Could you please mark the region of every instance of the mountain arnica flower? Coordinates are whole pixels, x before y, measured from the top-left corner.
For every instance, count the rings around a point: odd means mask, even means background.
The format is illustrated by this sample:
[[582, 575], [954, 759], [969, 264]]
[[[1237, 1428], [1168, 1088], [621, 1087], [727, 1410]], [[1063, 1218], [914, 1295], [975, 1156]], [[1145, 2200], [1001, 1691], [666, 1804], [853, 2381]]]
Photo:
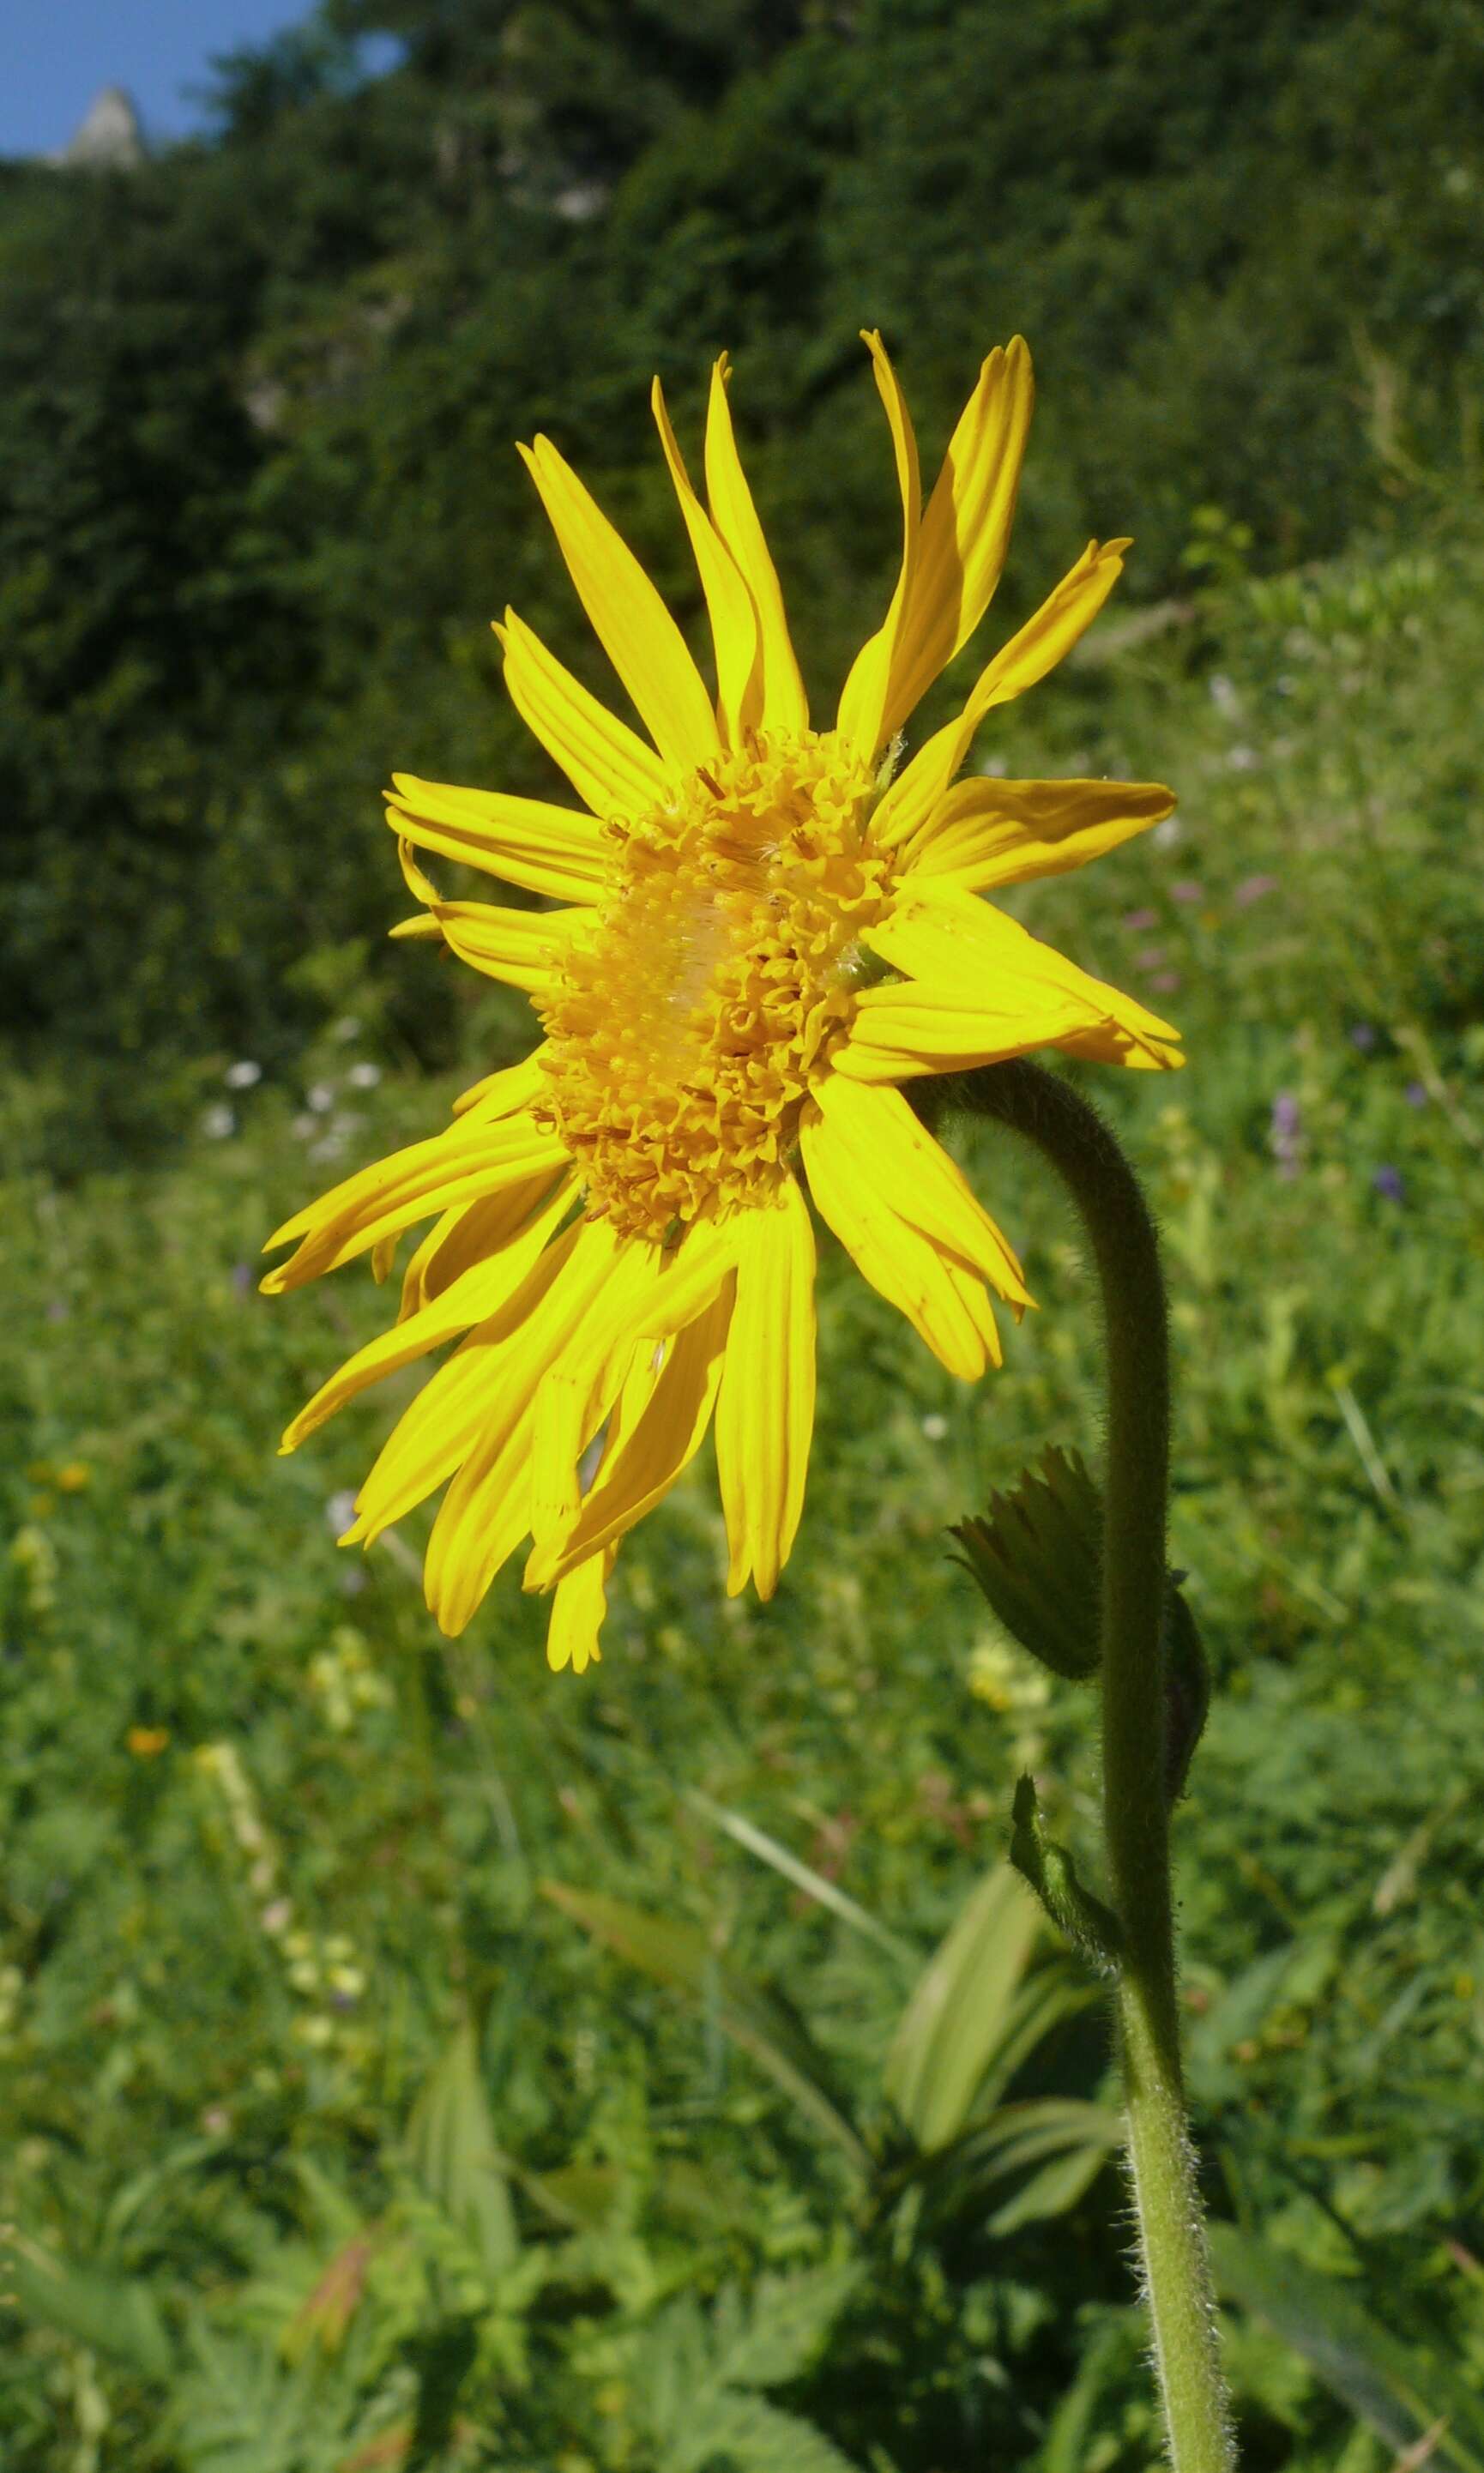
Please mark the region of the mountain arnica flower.
[[[853, 660], [832, 721], [812, 726], [777, 574], [733, 441], [725, 357], [711, 376], [701, 496], [686, 470], [656, 382], [653, 413], [702, 584], [714, 647], [714, 699], [656, 588], [549, 440], [521, 450], [582, 602], [648, 736], [596, 702], [513, 611], [497, 629], [513, 703], [577, 793], [578, 807], [396, 776], [389, 808], [419, 915], [395, 933], [439, 938], [468, 967], [528, 992], [542, 1035], [531, 1057], [466, 1092], [448, 1128], [348, 1178], [269, 1240], [297, 1249], [262, 1285], [281, 1293], [366, 1253], [383, 1279], [405, 1231], [433, 1219], [404, 1269], [399, 1322], [350, 1357], [287, 1429], [289, 1451], [368, 1385], [449, 1342], [457, 1343], [397, 1423], [360, 1492], [347, 1542], [369, 1543], [443, 1486], [424, 1566], [428, 1604], [445, 1633], [464, 1629], [507, 1559], [529, 1538], [524, 1586], [553, 1593], [549, 1662], [580, 1670], [594, 1657], [617, 1545], [675, 1483], [712, 1427], [733, 1591], [772, 1594], [800, 1522], [815, 1405], [815, 1212], [948, 1369], [970, 1381], [1000, 1356], [992, 1294], [1017, 1315], [1030, 1301], [1014, 1250], [902, 1095], [903, 1083], [1050, 1048], [1116, 1065], [1159, 1069], [1181, 1062], [1171, 1026], [1053, 951], [982, 895], [1080, 866], [1165, 816], [1174, 799], [1161, 784], [957, 777], [986, 715], [1039, 682], [1082, 636], [1117, 580], [1126, 540], [1090, 544], [1042, 605], [982, 669], [960, 711], [901, 762], [900, 732], [922, 697], [980, 624], [1004, 564], [1034, 388], [1020, 340], [986, 359], [924, 509], [912, 421], [879, 336], [866, 336], [891, 433], [902, 509], [901, 565], [884, 620]], [[443, 899], [418, 853], [467, 864], [543, 900], [538, 909]]]

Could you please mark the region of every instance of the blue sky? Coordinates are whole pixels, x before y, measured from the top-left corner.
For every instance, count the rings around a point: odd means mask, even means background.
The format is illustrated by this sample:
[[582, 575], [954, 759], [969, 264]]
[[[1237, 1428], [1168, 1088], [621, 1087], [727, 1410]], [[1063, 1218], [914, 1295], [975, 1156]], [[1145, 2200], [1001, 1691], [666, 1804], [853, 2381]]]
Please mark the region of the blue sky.
[[180, 136], [199, 125], [199, 109], [180, 89], [203, 81], [212, 55], [264, 39], [310, 13], [310, 0], [0, 0], [0, 155], [46, 154], [61, 146], [76, 130], [100, 87], [112, 83], [129, 90], [151, 137]]

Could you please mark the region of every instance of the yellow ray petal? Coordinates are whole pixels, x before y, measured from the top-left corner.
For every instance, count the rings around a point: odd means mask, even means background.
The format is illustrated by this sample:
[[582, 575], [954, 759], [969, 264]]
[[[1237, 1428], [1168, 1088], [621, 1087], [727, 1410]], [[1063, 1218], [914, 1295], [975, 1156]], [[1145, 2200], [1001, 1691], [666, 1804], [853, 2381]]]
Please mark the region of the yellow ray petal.
[[[467, 1217], [466, 1211], [454, 1210], [441, 1214], [416, 1247], [405, 1268], [398, 1312], [398, 1322], [407, 1321], [429, 1301], [425, 1284], [427, 1270], [435, 1255], [453, 1232]], [[373, 1269], [385, 1247], [399, 1245], [400, 1237], [383, 1240], [372, 1255]]]
[[873, 821], [873, 837], [889, 847], [898, 846], [925, 825], [966, 756], [979, 724], [989, 709], [1024, 692], [1060, 661], [1097, 615], [1121, 572], [1127, 539], [1099, 545], [1094, 540], [1033, 616], [986, 666], [959, 715], [927, 740], [884, 796]]
[[679, 629], [649, 577], [550, 440], [538, 436], [533, 447], [518, 449], [539, 493], [577, 590], [601, 643], [662, 756], [688, 771], [706, 762], [718, 747], [716, 723], [709, 698]]
[[600, 900], [609, 883], [613, 852], [595, 817], [539, 802], [429, 781], [398, 772], [388, 794], [388, 821], [402, 836], [425, 849], [560, 901], [591, 902]]
[[[1143, 1038], [1157, 1044], [1178, 1044], [1179, 1032], [1137, 999], [1093, 977], [1004, 913], [948, 881], [910, 878], [898, 891], [891, 916], [864, 933], [864, 942], [896, 967], [910, 973], [924, 994], [964, 995], [975, 1003], [987, 1003], [996, 1018], [1019, 995], [1033, 1015], [1048, 992], [1079, 1007], [1082, 1020], [1067, 1024], [1073, 1030], [1111, 1023], [1137, 1041]], [[907, 993], [903, 989], [882, 989], [871, 993], [888, 997]]]
[[665, 456], [691, 543], [706, 602], [714, 646], [718, 685], [718, 715], [725, 743], [733, 749], [741, 744], [744, 731], [761, 717], [762, 677], [757, 623], [751, 594], [733, 560], [695, 493], [673, 432], [658, 376], [652, 390], [652, 405]]
[[[442, 1215], [409, 1261], [404, 1277], [399, 1320], [405, 1320], [440, 1296], [476, 1263], [508, 1246], [555, 1194], [550, 1170], [543, 1170], [537, 1178], [509, 1188], [498, 1194]], [[571, 1175], [562, 1177], [559, 1188], [565, 1208], [571, 1208], [577, 1189]]]
[[1115, 1021], [1067, 1035], [1057, 1043], [1063, 1053], [1095, 1062], [1105, 1063], [1137, 1070], [1181, 1069], [1186, 1061], [1176, 1039], [1165, 1040], [1144, 1031], [1135, 1035]]
[[491, 1369], [492, 1380], [483, 1403], [477, 1438], [448, 1488], [429, 1540], [424, 1575], [428, 1606], [445, 1633], [456, 1634], [465, 1628], [497, 1572], [530, 1524], [531, 1457], [538, 1401], [598, 1303], [610, 1289], [626, 1246], [607, 1223], [585, 1221], [547, 1251], [570, 1245], [560, 1275], [552, 1281], [539, 1309], [504, 1346]]
[[639, 1346], [667, 1340], [691, 1323], [706, 1309], [728, 1281], [735, 1263], [735, 1218], [725, 1221], [699, 1220], [686, 1230], [678, 1246], [664, 1255], [658, 1277], [642, 1308], [634, 1311], [627, 1303], [604, 1307], [602, 1316], [595, 1316], [586, 1341], [596, 1354], [608, 1348], [624, 1332]]
[[484, 1324], [487, 1343], [502, 1335], [509, 1323], [508, 1309], [569, 1205], [562, 1189], [496, 1254], [467, 1268], [437, 1298], [364, 1345], [324, 1383], [286, 1429], [279, 1451], [288, 1454], [360, 1392], [477, 1324]]
[[652, 750], [568, 672], [513, 610], [507, 610], [504, 623], [493, 628], [503, 649], [505, 682], [515, 708], [597, 818], [637, 817], [663, 803], [669, 790], [668, 771]]
[[505, 1122], [452, 1129], [392, 1155], [354, 1175], [287, 1222], [267, 1240], [266, 1251], [301, 1236], [299, 1252], [262, 1280], [264, 1293], [281, 1293], [334, 1268], [419, 1220], [560, 1167], [566, 1157], [558, 1140], [523, 1116]]
[[547, 1049], [543, 1041], [516, 1065], [495, 1070], [466, 1090], [452, 1103], [452, 1114], [468, 1121], [489, 1121], [516, 1113], [530, 1104], [544, 1089], [547, 1077], [542, 1061]]
[[607, 1609], [607, 1590], [617, 1549], [612, 1548], [593, 1554], [565, 1576], [556, 1589], [547, 1638], [547, 1663], [554, 1672], [569, 1668], [576, 1674], [583, 1674], [589, 1663], [601, 1658], [599, 1639]]
[[828, 1074], [816, 1087], [814, 1097], [834, 1137], [850, 1152], [862, 1178], [874, 1177], [900, 1215], [988, 1280], [1001, 1296], [1022, 1309], [1032, 1302], [1017, 1257], [953, 1161], [922, 1126], [899, 1092]]
[[974, 776], [951, 787], [903, 853], [903, 869], [917, 877], [950, 877], [961, 890], [975, 892], [1075, 870], [1163, 819], [1175, 807], [1175, 795], [1162, 784], [1091, 780], [1017, 781]]
[[[404, 880], [413, 898], [427, 906], [435, 904], [439, 898], [438, 889], [419, 865], [414, 842], [407, 834], [397, 834], [397, 855]], [[419, 923], [405, 922], [389, 931], [394, 937], [415, 931]]]
[[935, 1245], [941, 1268], [962, 1310], [971, 1325], [989, 1364], [998, 1367], [1003, 1361], [1003, 1352], [997, 1325], [988, 1291], [979, 1274], [961, 1261], [957, 1255]]
[[876, 382], [892, 431], [903, 521], [903, 544], [898, 577], [884, 623], [859, 651], [846, 681], [838, 710], [837, 729], [869, 767], [890, 732], [884, 722], [894, 671], [905, 647], [905, 623], [916, 582], [921, 507], [921, 486], [917, 444], [907, 406], [878, 332], [862, 334], [872, 354]]
[[752, 1573], [760, 1598], [770, 1598], [795, 1538], [802, 1506], [815, 1404], [815, 1245], [807, 1206], [798, 1181], [790, 1176], [778, 1204], [738, 1216], [736, 1300], [721, 1385], [716, 1427], [717, 1468], [730, 1542], [729, 1594], [736, 1595]]
[[798, 663], [790, 639], [779, 584], [738, 455], [728, 400], [730, 365], [724, 353], [713, 367], [705, 449], [706, 481], [711, 519], [747, 585], [756, 615], [762, 658], [761, 726], [768, 731], [799, 735], [808, 729], [808, 707]]
[[430, 912], [450, 949], [464, 962], [481, 973], [539, 996], [555, 986], [573, 935], [592, 915], [587, 909], [576, 908], [556, 915], [470, 901], [434, 900]]
[[531, 1452], [531, 1530], [538, 1552], [569, 1529], [577, 1516], [580, 1500], [580, 1462], [636, 1369], [655, 1355], [656, 1340], [635, 1338], [664, 1268], [662, 1250], [657, 1243], [634, 1239], [622, 1245], [604, 1293], [601, 1309], [575, 1338], [541, 1387], [534, 1417]]
[[1005, 349], [995, 348], [984, 363], [973, 394], [955, 430], [922, 524], [914, 574], [892, 667], [881, 728], [884, 742], [906, 721], [922, 696], [977, 627], [992, 598], [1004, 564], [1034, 399], [1030, 354], [1018, 336]]
[[990, 1358], [993, 1317], [981, 1280], [898, 1215], [883, 1198], [879, 1179], [872, 1172], [863, 1172], [852, 1150], [839, 1139], [817, 1108], [806, 1108], [801, 1130], [801, 1146], [810, 1190], [821, 1214], [839, 1236], [865, 1278], [906, 1316], [945, 1368], [966, 1381], [978, 1379]]
[[356, 1518], [338, 1542], [344, 1546], [371, 1544], [451, 1477], [472, 1447], [479, 1429], [482, 1401], [489, 1379], [487, 1357], [477, 1350], [473, 1333], [430, 1378], [393, 1429], [356, 1495]]
[[[398, 1421], [356, 1496], [357, 1520], [341, 1543], [371, 1543], [461, 1468], [489, 1429], [491, 1405], [498, 1403], [508, 1370], [532, 1345], [531, 1332], [548, 1330], [562, 1314], [562, 1289], [568, 1277], [581, 1231], [575, 1227], [554, 1239], [529, 1271], [518, 1294], [518, 1312], [506, 1308], [489, 1328], [477, 1326], [424, 1385]], [[527, 1524], [522, 1497], [521, 1521], [505, 1551], [513, 1550]]]
[[735, 1257], [735, 1220], [720, 1226], [707, 1221], [692, 1225], [673, 1253], [632, 1239], [625, 1245], [617, 1272], [597, 1311], [544, 1387], [537, 1417], [533, 1479], [533, 1536], [539, 1552], [563, 1542], [578, 1515], [578, 1462], [635, 1365], [700, 1317], [730, 1282]]
[[695, 1455], [709, 1424], [721, 1377], [733, 1308], [730, 1275], [706, 1306], [667, 1346], [663, 1362], [637, 1415], [606, 1453], [597, 1479], [565, 1531], [533, 1550], [522, 1583], [528, 1589], [546, 1588], [578, 1567], [586, 1554], [617, 1542], [664, 1497]]
[[834, 1070], [846, 1078], [872, 1085], [897, 1084], [921, 1075], [963, 1071], [1030, 1052], [1038, 1046], [1065, 1044], [1089, 1026], [1084, 1007], [1052, 991], [1041, 991], [1039, 1011], [1012, 1002], [976, 1001], [964, 993], [910, 984], [870, 991], [860, 1002], [849, 1044], [834, 1059]]

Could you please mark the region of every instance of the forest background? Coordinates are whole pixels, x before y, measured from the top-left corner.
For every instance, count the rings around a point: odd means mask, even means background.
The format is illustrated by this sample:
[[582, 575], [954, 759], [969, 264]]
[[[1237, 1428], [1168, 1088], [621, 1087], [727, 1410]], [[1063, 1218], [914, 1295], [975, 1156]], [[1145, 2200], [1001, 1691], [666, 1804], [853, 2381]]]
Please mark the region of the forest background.
[[[896, 523], [888, 449], [857, 329], [884, 328], [933, 457], [991, 342], [1028, 335], [1041, 400], [998, 625], [1008, 632], [1093, 532], [1137, 535], [1126, 589], [1071, 667], [975, 751], [987, 770], [1168, 778], [1184, 803], [1173, 827], [1023, 906], [1056, 943], [1181, 1021], [1192, 1062], [1178, 1087], [1107, 1090], [1166, 1223], [1183, 1384], [1175, 1533], [1222, 1690], [1180, 1830], [1193, 2083], [1248, 2462], [1301, 2471], [1484, 2466], [1484, 1959], [1476, 1805], [1484, 1771], [1484, 926], [1475, 708], [1484, 646], [1484, 24], [1469, 2], [1025, 0], [332, 0], [288, 37], [217, 64], [211, 133], [126, 171], [0, 163], [0, 1555], [5, 1747], [0, 2059], [13, 2252], [0, 2423], [19, 2473], [367, 2473], [380, 2464], [568, 2473], [953, 2473], [977, 2461], [1062, 2473], [1144, 2473], [1157, 2455], [1125, 2246], [1102, 2035], [1079, 1980], [994, 1869], [1026, 1763], [1073, 1842], [1094, 1845], [1088, 1708], [1027, 1666], [947, 1559], [943, 1532], [1047, 1442], [1095, 1442], [1098, 1367], [1089, 1286], [1052, 1198], [985, 1136], [964, 1151], [1043, 1300], [999, 1378], [965, 1395], [826, 1263], [822, 1428], [801, 1550], [774, 1606], [726, 1605], [709, 1478], [683, 1490], [635, 1550], [599, 1676], [548, 1678], [530, 1605], [502, 1596], [461, 1647], [430, 1638], [411, 1535], [347, 1571], [332, 1524], [387, 1414], [379, 1398], [291, 1464], [271, 1453], [286, 1415], [379, 1313], [369, 1282], [268, 1308], [250, 1269], [265, 1230], [337, 1172], [436, 1122], [451, 1090], [520, 1050], [523, 1004], [384, 936], [404, 904], [375, 795], [393, 768], [543, 793], [539, 757], [503, 703], [489, 619], [512, 600], [581, 672], [591, 657], [512, 443], [549, 430], [692, 623], [698, 605], [645, 403], [655, 371], [689, 441], [717, 351], [820, 700], [885, 603]], [[959, 1917], [942, 1964], [976, 1992], [951, 2050], [914, 1981]], [[365, 38], [390, 34], [400, 64], [362, 75]]]

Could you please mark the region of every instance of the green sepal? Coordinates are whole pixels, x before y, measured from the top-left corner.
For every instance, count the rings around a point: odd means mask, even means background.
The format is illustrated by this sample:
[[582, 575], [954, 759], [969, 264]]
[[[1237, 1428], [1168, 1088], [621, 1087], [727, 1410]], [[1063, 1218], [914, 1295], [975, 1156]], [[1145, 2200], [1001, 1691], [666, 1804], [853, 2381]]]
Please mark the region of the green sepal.
[[1096, 1673], [1100, 1660], [1100, 1566], [1102, 1508], [1099, 1493], [1079, 1453], [1053, 1447], [1005, 1493], [992, 1494], [988, 1518], [970, 1518], [949, 1530], [963, 1551], [959, 1557], [997, 1617], [1017, 1642], [1051, 1670], [1067, 1680], [1087, 1680]]
[[1114, 1974], [1118, 1971], [1122, 1942], [1121, 1927], [1113, 1911], [1082, 1885], [1068, 1852], [1043, 1836], [1036, 1786], [1029, 1774], [1021, 1774], [1015, 1792], [1009, 1859], [1039, 1899], [1053, 1923], [1084, 1959], [1100, 1973]]
[[[988, 1517], [968, 1519], [949, 1530], [962, 1551], [955, 1559], [970, 1573], [996, 1617], [1021, 1646], [1063, 1679], [1085, 1682], [1096, 1674], [1100, 1661], [1100, 1569], [1103, 1511], [1100, 1492], [1078, 1453], [1052, 1447], [1005, 1492], [992, 1495]], [[1183, 1572], [1167, 1573], [1161, 1645], [1165, 1677], [1165, 1787], [1170, 1806], [1183, 1794], [1190, 1761], [1205, 1726], [1209, 1701], [1209, 1670], [1197, 1625], [1182, 1592]]]
[[1171, 1571], [1167, 1575], [1162, 1643], [1164, 1672], [1165, 1732], [1164, 1757], [1166, 1804], [1172, 1808], [1183, 1794], [1192, 1756], [1206, 1725], [1210, 1696], [1209, 1669], [1198, 1629], [1179, 1584], [1185, 1574]]

